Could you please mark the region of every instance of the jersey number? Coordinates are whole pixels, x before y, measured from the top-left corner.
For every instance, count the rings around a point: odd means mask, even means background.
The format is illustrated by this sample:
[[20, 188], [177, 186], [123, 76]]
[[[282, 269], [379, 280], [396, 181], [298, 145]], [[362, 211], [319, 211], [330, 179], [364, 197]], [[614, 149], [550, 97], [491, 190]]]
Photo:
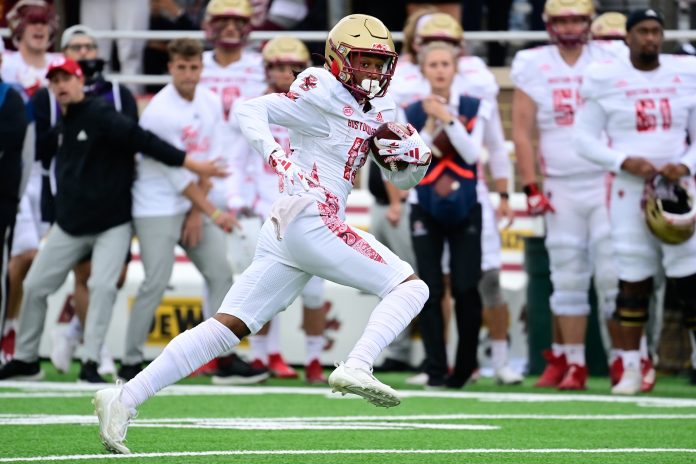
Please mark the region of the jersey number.
[[[348, 157], [344, 169], [344, 179], [352, 184], [354, 183], [357, 170], [363, 166], [366, 160], [366, 155], [369, 149], [369, 145], [364, 139], [360, 137], [356, 137], [351, 147], [348, 152]], [[353, 168], [358, 161], [357, 167]]]
[[574, 121], [575, 106], [574, 102], [580, 98], [574, 90], [569, 88], [563, 89], [554, 89], [552, 94], [553, 96], [553, 108], [555, 116], [554, 117], [556, 123], [560, 126], [568, 126], [573, 125]]
[[662, 121], [661, 127], [664, 131], [671, 129], [672, 119], [670, 103], [668, 98], [660, 98], [657, 104], [655, 99], [640, 99], [635, 102], [636, 114], [636, 128], [638, 132], [656, 131], [657, 127], [657, 112], [653, 110], [659, 105], [659, 111]]
[[240, 89], [235, 86], [228, 86], [220, 88], [213, 86], [209, 89], [216, 94], [220, 94], [223, 105], [224, 116], [225, 120], [228, 120], [231, 109], [234, 102], [240, 95]]

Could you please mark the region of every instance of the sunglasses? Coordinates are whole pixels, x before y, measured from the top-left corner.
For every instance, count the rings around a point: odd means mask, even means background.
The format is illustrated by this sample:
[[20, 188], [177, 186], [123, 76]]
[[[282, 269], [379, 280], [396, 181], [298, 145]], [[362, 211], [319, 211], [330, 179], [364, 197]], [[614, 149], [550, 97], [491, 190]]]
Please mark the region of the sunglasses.
[[71, 44], [65, 47], [71, 51], [75, 52], [79, 52], [80, 50], [84, 48], [88, 51], [92, 51], [97, 49], [97, 45], [93, 43], [87, 43], [83, 44]]

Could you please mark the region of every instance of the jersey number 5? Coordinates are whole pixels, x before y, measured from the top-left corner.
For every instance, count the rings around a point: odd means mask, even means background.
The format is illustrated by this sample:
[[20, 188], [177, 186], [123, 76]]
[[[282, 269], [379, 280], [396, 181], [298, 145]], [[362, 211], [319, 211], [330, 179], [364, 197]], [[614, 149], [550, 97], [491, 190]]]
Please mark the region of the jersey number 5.
[[640, 99], [635, 102], [636, 114], [636, 128], [638, 132], [656, 131], [657, 127], [657, 115], [656, 108], [659, 104], [659, 111], [662, 121], [661, 128], [668, 131], [671, 127], [672, 119], [670, 103], [668, 98], [660, 98], [657, 104], [655, 99]]
[[555, 122], [560, 126], [569, 126], [574, 124], [574, 116], [575, 110], [574, 101], [578, 99], [578, 96], [574, 90], [569, 88], [563, 89], [554, 89], [552, 94], [553, 98], [553, 106]]

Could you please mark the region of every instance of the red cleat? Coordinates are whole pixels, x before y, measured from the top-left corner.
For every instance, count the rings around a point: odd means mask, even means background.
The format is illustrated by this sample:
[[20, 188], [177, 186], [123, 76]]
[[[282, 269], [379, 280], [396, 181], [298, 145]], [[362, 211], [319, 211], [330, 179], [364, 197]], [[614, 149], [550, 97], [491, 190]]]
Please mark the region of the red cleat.
[[276, 353], [274, 354], [269, 354], [269, 359], [268, 368], [272, 376], [276, 378], [289, 379], [294, 379], [298, 378], [298, 373], [291, 367], [285, 362], [280, 353]]
[[563, 390], [586, 390], [586, 383], [588, 375], [587, 367], [574, 364], [570, 364], [562, 381], [558, 385], [558, 389]]
[[611, 385], [612, 386], [616, 385], [620, 380], [624, 372], [622, 359], [619, 355], [613, 362], [610, 367], [609, 372], [610, 377]]
[[313, 359], [305, 368], [305, 378], [306, 382], [311, 384], [326, 383], [328, 382], [327, 378], [324, 376], [323, 369], [318, 359]]
[[536, 382], [535, 387], [548, 388], [556, 388], [563, 379], [568, 369], [568, 366], [565, 355], [555, 356], [551, 350], [548, 349], [543, 352], [544, 357], [547, 361], [547, 365], [539, 380]]
[[654, 387], [656, 383], [656, 372], [653, 366], [653, 364], [650, 358], [642, 358], [641, 361], [641, 368], [642, 380], [640, 390], [642, 392], [650, 392]]
[[204, 365], [200, 367], [192, 373], [191, 372], [190, 377], [200, 376], [205, 375], [213, 375], [217, 373], [218, 367], [218, 358], [214, 358], [213, 360]]

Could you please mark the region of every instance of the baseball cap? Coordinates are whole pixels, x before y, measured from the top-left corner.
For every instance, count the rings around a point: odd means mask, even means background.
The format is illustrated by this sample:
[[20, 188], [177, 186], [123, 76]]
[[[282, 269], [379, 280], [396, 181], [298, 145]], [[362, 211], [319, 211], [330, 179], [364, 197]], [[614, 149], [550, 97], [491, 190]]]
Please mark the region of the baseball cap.
[[92, 29], [86, 26], [79, 24], [73, 26], [69, 28], [64, 31], [61, 37], [61, 44], [60, 42], [61, 49], [64, 49], [73, 38], [78, 35], [83, 35], [90, 38], [94, 39], [94, 35]]
[[664, 18], [658, 10], [650, 8], [633, 11], [630, 15], [627, 20], [626, 25], [626, 31], [628, 31], [633, 27], [639, 23], [645, 20], [654, 20], [658, 22], [664, 27]]
[[83, 72], [79, 64], [73, 60], [67, 58], [61, 57], [51, 62], [49, 66], [46, 74], [46, 78], [50, 78], [53, 73], [59, 70], [78, 77], [83, 77]]

